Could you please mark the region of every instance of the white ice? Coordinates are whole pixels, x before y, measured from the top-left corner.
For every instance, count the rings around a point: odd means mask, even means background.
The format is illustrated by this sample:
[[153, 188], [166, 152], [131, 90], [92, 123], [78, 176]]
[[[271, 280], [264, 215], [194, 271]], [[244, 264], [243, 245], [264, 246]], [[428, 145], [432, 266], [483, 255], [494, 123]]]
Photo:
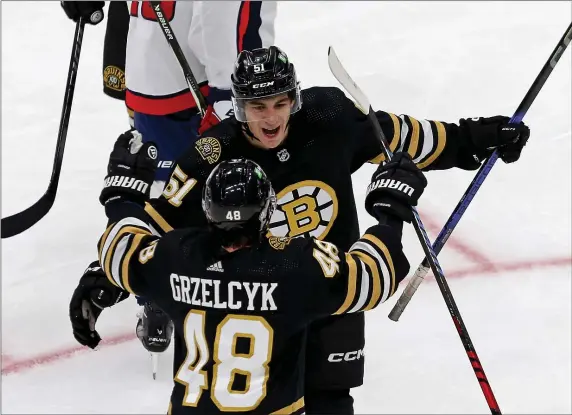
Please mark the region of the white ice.
[[[533, 133], [517, 164], [497, 163], [471, 205], [439, 259], [503, 413], [571, 413], [571, 169], [571, 53], [568, 49], [525, 117]], [[103, 313], [98, 326], [102, 336], [118, 343], [105, 345], [98, 351], [83, 350], [68, 356], [76, 346], [67, 317], [68, 302], [79, 276], [96, 255], [95, 244], [105, 225], [104, 211], [97, 201], [110, 149], [117, 135], [128, 128], [124, 106], [102, 94], [102, 48], [105, 24], [86, 28], [58, 196], [50, 213], [27, 232], [2, 242], [2, 413], [165, 413], [171, 386], [171, 351], [163, 356], [158, 380], [152, 381], [149, 356], [133, 337], [137, 307], [133, 298]], [[457, 123], [459, 118], [513, 113], [572, 18], [571, 2], [283, 2], [278, 6], [277, 41], [295, 63], [304, 86], [337, 84], [327, 67], [327, 49], [330, 44], [377, 109]], [[2, 2], [2, 217], [19, 212], [36, 201], [46, 189], [51, 171], [74, 27], [56, 2]], [[399, 293], [367, 316], [366, 378], [364, 386], [354, 390], [356, 413], [485, 413], [489, 411], [435, 281], [424, 282], [398, 324], [386, 319]], [[476, 173], [455, 170], [427, 174], [430, 184], [419, 206], [424, 219], [439, 230]], [[372, 222], [360, 205], [373, 167], [368, 165], [353, 176], [362, 229]], [[413, 269], [423, 257], [413, 230], [407, 229], [404, 244]], [[46, 362], [29, 368], [33, 358]]]

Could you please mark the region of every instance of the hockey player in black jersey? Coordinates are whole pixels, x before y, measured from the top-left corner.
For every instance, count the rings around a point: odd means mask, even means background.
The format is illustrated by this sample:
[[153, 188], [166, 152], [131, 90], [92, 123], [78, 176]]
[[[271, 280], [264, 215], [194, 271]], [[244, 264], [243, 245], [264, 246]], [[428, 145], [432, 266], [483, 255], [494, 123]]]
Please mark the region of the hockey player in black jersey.
[[[351, 175], [367, 162], [379, 163], [384, 161], [379, 141], [367, 118], [340, 89], [332, 87], [317, 87], [301, 90], [293, 66], [284, 52], [275, 47], [240, 53], [232, 76], [235, 116], [210, 129], [187, 154], [179, 159], [162, 196], [147, 203], [145, 210], [154, 229], [163, 232], [188, 226], [205, 226], [206, 222], [201, 207], [201, 189], [211, 171], [222, 161], [244, 156], [258, 163], [269, 177], [277, 194], [277, 208], [270, 221], [269, 234], [278, 237], [310, 236], [333, 243], [344, 251], [360, 236]], [[377, 111], [377, 117], [390, 143], [391, 150], [407, 153], [422, 171], [455, 168], [475, 170], [494, 149], [498, 149], [503, 160], [508, 163], [516, 161], [529, 136], [528, 127], [523, 124], [508, 125], [508, 117], [461, 119], [459, 124], [416, 119], [410, 116]], [[333, 362], [328, 358], [333, 354], [361, 351], [364, 347], [364, 317], [360, 312], [326, 318], [313, 323], [308, 330], [305, 393], [308, 413], [352, 413], [354, 406], [349, 390], [363, 383], [364, 357], [351, 361]]]
[[276, 205], [275, 193], [265, 173], [256, 163], [245, 159], [225, 161], [215, 166], [202, 189], [202, 205], [208, 226], [170, 231], [159, 238], [147, 224], [142, 203], [153, 180], [148, 168], [154, 160], [145, 146], [134, 156], [128, 153], [129, 139], [122, 136], [114, 149], [101, 199], [110, 223], [98, 244], [99, 256], [105, 275], [85, 273], [70, 302], [70, 316], [76, 338], [83, 344], [95, 347], [100, 339], [95, 329], [95, 322], [101, 310], [125, 298], [128, 292], [150, 298], [172, 317], [175, 327], [174, 384], [169, 410], [171, 414], [198, 413], [300, 414], [304, 412], [304, 380], [306, 328], [310, 322], [328, 316], [370, 310], [394, 294], [399, 283], [407, 274], [409, 265], [402, 251], [401, 240], [403, 221], [411, 221], [411, 206], [416, 204], [427, 183], [408, 155], [398, 154], [386, 166], [380, 166], [372, 179], [396, 180], [400, 186], [374, 189], [366, 197], [366, 209], [379, 220], [345, 253], [334, 244], [314, 238], [267, 237], [268, 226]]

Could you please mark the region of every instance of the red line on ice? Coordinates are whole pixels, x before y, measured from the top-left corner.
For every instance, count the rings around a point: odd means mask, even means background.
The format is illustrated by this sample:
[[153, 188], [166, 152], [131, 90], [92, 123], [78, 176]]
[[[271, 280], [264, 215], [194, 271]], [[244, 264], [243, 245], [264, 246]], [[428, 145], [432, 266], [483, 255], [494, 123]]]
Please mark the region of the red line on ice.
[[[505, 272], [553, 267], [567, 267], [572, 265], [572, 257], [561, 257], [559, 258], [551, 258], [527, 261], [520, 261], [504, 263], [482, 263], [476, 266], [463, 269], [453, 270], [445, 273], [447, 277], [456, 278], [478, 274], [497, 274]], [[38, 366], [42, 366], [72, 357], [78, 354], [88, 353], [91, 349], [79, 345], [70, 348], [53, 351], [41, 354], [37, 356], [18, 360], [8, 355], [2, 355], [2, 376], [18, 373], [31, 369]], [[124, 343], [137, 338], [133, 332], [109, 337], [101, 342], [98, 348], [103, 348]], [[432, 275], [428, 275], [427, 279], [433, 280]]]
[[[34, 357], [18, 360], [11, 358], [2, 357], [2, 368], [1, 372], [3, 376], [24, 371], [34, 367], [44, 365], [69, 358], [77, 354], [92, 351], [87, 347], [78, 345], [69, 348], [53, 351], [38, 355]], [[98, 347], [98, 349], [127, 342], [137, 337], [132, 332], [131, 333], [111, 336], [103, 340]]]
[[[492, 270], [493, 264], [491, 260], [484, 254], [468, 244], [462, 242], [462, 240], [451, 235], [447, 241], [446, 246], [449, 247], [463, 255], [468, 259], [482, 266]], [[433, 218], [425, 212], [422, 215], [422, 219], [423, 223], [428, 230], [435, 235], [434, 240], [442, 229]]]

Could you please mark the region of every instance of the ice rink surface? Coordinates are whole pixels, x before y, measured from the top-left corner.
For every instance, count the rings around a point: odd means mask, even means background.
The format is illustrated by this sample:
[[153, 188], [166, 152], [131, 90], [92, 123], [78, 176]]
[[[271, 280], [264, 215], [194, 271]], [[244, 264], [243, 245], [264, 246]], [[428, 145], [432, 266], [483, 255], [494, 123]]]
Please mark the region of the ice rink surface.
[[[105, 24], [86, 28], [58, 196], [50, 213], [33, 228], [14, 238], [2, 240], [2, 413], [166, 413], [171, 384], [171, 350], [163, 356], [158, 380], [152, 381], [149, 356], [134, 337], [137, 307], [133, 298], [101, 314], [98, 330], [107, 342], [96, 351], [77, 347], [68, 320], [68, 301], [81, 273], [96, 256], [95, 245], [107, 221], [97, 200], [113, 142], [128, 126], [123, 104], [102, 94], [101, 61]], [[442, 266], [503, 413], [571, 413], [571, 326], [571, 155], [572, 73], [569, 47], [525, 118], [533, 133], [517, 164], [497, 163], [440, 256]], [[503, 115], [511, 116], [571, 20], [571, 2], [284, 2], [279, 4], [276, 43], [289, 54], [304, 86], [337, 85], [327, 66], [327, 48], [331, 44], [354, 79], [369, 96], [374, 108], [453, 123], [464, 117]], [[50, 177], [74, 28], [56, 2], [2, 2], [2, 217], [26, 209], [44, 193]], [[386, 318], [401, 291], [367, 316], [366, 376], [364, 386], [354, 390], [356, 413], [488, 413], [487, 406], [435, 281], [426, 280], [397, 324]], [[453, 170], [428, 173], [429, 186], [420, 203], [422, 217], [433, 239], [476, 173]], [[373, 167], [366, 166], [353, 176], [362, 230], [373, 222], [361, 205]], [[405, 232], [404, 245], [413, 269], [422, 260], [422, 252], [412, 227]]]

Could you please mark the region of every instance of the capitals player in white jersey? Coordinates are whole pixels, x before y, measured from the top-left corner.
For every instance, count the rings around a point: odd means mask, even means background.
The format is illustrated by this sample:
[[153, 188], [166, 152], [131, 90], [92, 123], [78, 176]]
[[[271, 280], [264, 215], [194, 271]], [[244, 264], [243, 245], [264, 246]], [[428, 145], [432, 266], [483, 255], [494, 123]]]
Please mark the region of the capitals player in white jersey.
[[[230, 114], [232, 107], [230, 100], [230, 75], [239, 51], [271, 46], [274, 42], [274, 24], [277, 8], [276, 1], [255, 2], [247, 1], [161, 1], [163, 11], [168, 20], [209, 106], [205, 117], [201, 120], [179, 64], [167, 42], [148, 1], [129, 1], [126, 7], [118, 7], [118, 2], [111, 2], [104, 48], [104, 92], [112, 96], [114, 86], [122, 93], [113, 96], [125, 100], [128, 108], [134, 112], [134, 127], [143, 134], [143, 142], [152, 141], [158, 146], [160, 161], [156, 179], [163, 181], [169, 179], [172, 163], [189, 145], [193, 144], [199, 134]], [[89, 23], [100, 23], [104, 5], [103, 1], [62, 1], [62, 6], [69, 17], [75, 20], [81, 16], [86, 17]], [[89, 18], [93, 15], [100, 16], [99, 20], [92, 22]], [[125, 19], [126, 9], [130, 19]]]

